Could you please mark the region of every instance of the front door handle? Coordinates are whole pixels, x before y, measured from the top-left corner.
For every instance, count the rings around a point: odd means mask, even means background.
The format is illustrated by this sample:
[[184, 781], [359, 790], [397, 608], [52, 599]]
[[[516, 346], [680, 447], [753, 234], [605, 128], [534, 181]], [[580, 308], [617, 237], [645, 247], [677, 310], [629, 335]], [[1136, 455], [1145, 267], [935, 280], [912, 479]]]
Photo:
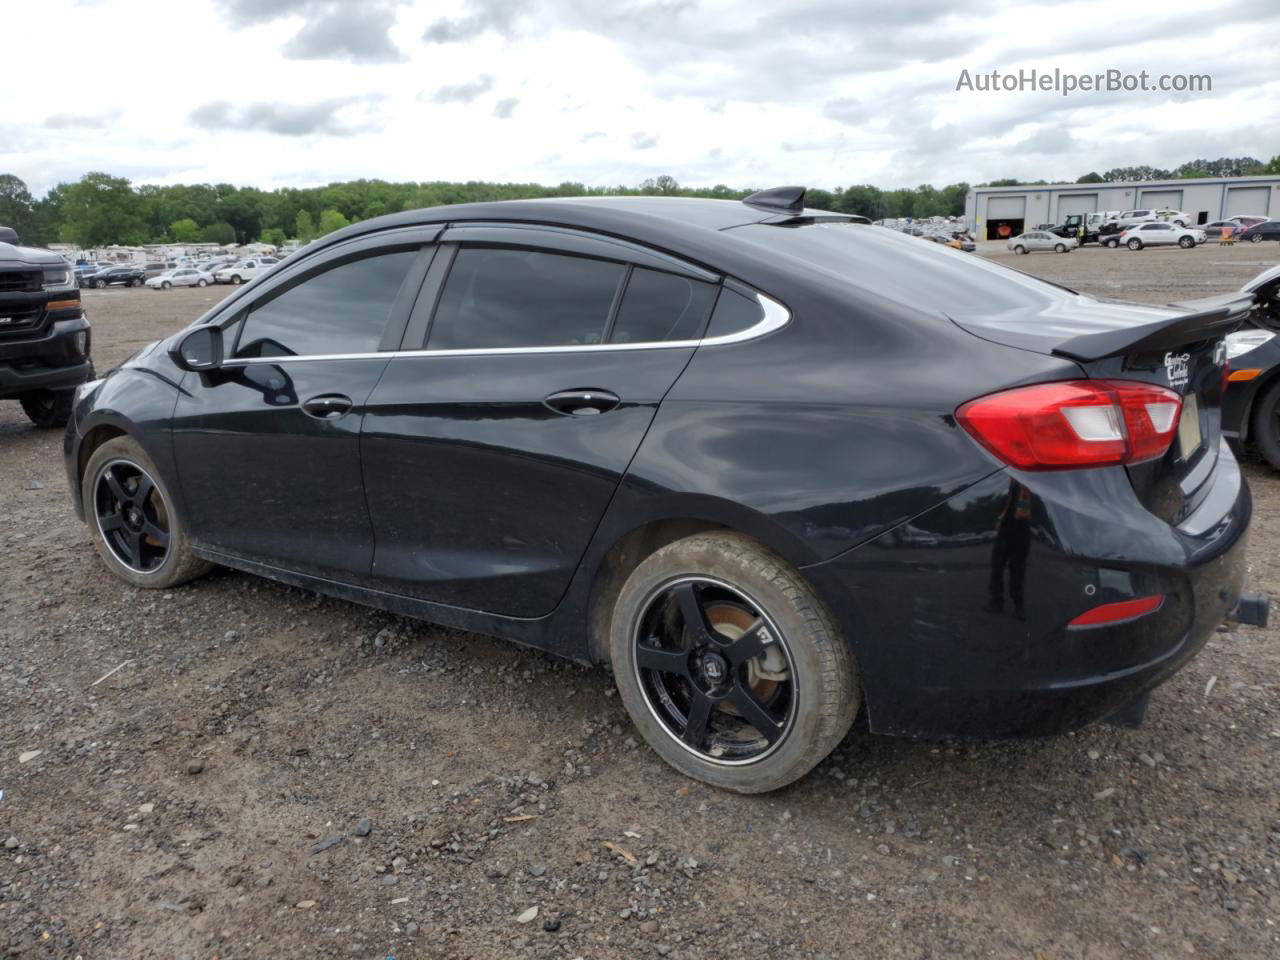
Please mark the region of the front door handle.
[[544, 404], [555, 412], [572, 416], [589, 416], [607, 412], [618, 406], [621, 402], [618, 396], [609, 391], [595, 388], [583, 388], [556, 392], [544, 399]]
[[304, 413], [316, 419], [323, 420], [334, 420], [348, 413], [353, 408], [353, 402], [348, 396], [337, 394], [331, 394], [314, 397], [303, 402], [301, 406]]

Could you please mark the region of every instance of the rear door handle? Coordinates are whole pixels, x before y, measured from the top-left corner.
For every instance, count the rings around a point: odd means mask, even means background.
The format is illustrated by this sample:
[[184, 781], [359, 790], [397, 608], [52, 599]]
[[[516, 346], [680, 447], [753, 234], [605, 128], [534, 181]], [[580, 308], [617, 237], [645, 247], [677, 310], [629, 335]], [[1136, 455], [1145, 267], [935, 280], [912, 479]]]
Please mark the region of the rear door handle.
[[314, 397], [303, 402], [301, 406], [304, 413], [316, 419], [323, 420], [331, 420], [339, 418], [349, 412], [353, 406], [353, 402], [348, 396], [337, 394], [330, 394]]
[[607, 412], [618, 406], [621, 402], [618, 396], [609, 391], [595, 388], [582, 388], [557, 392], [545, 398], [544, 404], [555, 412], [572, 416], [589, 416]]

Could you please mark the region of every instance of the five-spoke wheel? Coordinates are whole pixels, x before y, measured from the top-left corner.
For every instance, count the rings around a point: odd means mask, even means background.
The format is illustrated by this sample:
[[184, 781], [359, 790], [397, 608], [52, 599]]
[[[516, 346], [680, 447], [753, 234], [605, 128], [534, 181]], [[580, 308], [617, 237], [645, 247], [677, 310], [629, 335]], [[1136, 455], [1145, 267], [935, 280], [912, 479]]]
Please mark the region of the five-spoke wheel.
[[81, 486], [83, 510], [99, 555], [113, 573], [137, 587], [162, 588], [182, 583], [208, 571], [212, 565], [194, 554], [161, 472], [140, 445], [130, 436], [117, 436], [96, 447], [85, 465]]
[[783, 636], [754, 602], [729, 584], [703, 577], [690, 577], [664, 585], [654, 593], [638, 623], [635, 638], [635, 665], [639, 684], [651, 712], [684, 746], [709, 762], [727, 764], [752, 762], [766, 755], [784, 739], [790, 729], [796, 706], [792, 661]]
[[848, 731], [860, 701], [860, 691], [848, 643], [838, 632], [829, 613], [796, 569], [750, 537], [724, 531], [708, 531], [677, 540], [656, 550], [637, 565], [619, 589], [610, 624], [609, 653], [621, 699], [646, 742], [673, 767], [704, 782], [745, 793], [767, 792], [794, 781], [826, 757]]
[[141, 466], [126, 460], [112, 460], [99, 469], [94, 482], [94, 519], [107, 547], [124, 566], [139, 574], [152, 573], [162, 566], [169, 550], [168, 509], [151, 476]]

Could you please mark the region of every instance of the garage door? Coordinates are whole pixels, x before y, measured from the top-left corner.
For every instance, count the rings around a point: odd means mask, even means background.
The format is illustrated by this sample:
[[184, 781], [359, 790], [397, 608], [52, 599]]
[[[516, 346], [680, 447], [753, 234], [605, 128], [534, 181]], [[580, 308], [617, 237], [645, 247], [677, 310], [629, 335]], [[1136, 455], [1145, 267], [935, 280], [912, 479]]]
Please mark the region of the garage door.
[[1059, 198], [1058, 210], [1059, 214], [1055, 222], [1063, 224], [1068, 216], [1088, 214], [1097, 211], [1097, 194], [1081, 194], [1079, 195], [1064, 195]]
[[1142, 191], [1139, 206], [1145, 208], [1158, 209], [1167, 208], [1180, 211], [1181, 207], [1183, 192], [1180, 190], [1160, 191]]
[[1269, 212], [1269, 201], [1271, 190], [1267, 185], [1260, 187], [1228, 187], [1225, 207], [1223, 214], [1224, 218], [1242, 215], [1250, 215], [1267, 216]]
[[987, 220], [1010, 219], [1023, 219], [1025, 216], [1026, 196], [1016, 197], [992, 197], [988, 199]]

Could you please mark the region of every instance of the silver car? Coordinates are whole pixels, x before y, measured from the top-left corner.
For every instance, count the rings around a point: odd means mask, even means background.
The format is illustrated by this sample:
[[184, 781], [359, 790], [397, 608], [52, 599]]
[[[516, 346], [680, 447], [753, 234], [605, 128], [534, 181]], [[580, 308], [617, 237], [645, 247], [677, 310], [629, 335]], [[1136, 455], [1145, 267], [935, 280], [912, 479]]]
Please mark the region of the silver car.
[[1023, 254], [1039, 251], [1045, 251], [1063, 253], [1073, 250], [1078, 246], [1078, 240], [1074, 237], [1063, 237], [1044, 231], [1037, 230], [1028, 232], [1010, 239], [1007, 244], [1008, 249], [1018, 254]]
[[1174, 245], [1189, 249], [1205, 242], [1206, 236], [1204, 230], [1197, 228], [1191, 229], [1164, 222], [1148, 222], [1132, 226], [1122, 232], [1117, 239], [1118, 244], [1122, 244], [1131, 250], [1140, 250], [1147, 246]]
[[195, 267], [181, 267], [153, 277], [145, 282], [148, 287], [154, 289], [167, 289], [184, 286], [206, 287], [214, 282], [213, 275], [206, 271]]

